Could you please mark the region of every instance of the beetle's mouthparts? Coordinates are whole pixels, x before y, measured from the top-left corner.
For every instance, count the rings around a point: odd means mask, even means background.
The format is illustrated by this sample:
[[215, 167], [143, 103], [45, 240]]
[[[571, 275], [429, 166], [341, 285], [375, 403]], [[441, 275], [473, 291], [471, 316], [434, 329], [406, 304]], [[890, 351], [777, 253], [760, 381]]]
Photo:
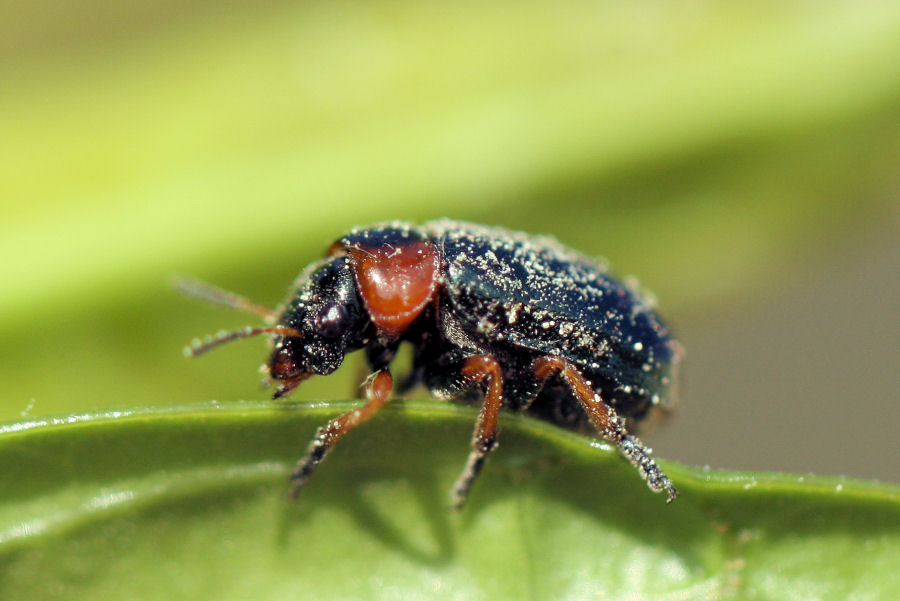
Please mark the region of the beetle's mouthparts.
[[301, 382], [311, 377], [312, 373], [310, 372], [306, 372], [291, 379], [278, 381], [279, 383], [273, 395], [273, 401], [284, 397], [294, 390]]

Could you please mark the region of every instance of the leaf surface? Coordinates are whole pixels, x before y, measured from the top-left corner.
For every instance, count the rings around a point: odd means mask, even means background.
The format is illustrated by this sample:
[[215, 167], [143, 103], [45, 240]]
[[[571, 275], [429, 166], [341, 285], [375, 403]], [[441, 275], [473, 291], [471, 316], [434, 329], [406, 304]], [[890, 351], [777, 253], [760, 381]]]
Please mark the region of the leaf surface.
[[296, 504], [286, 500], [287, 474], [317, 426], [353, 404], [230, 403], [103, 412], [0, 426], [0, 586], [8, 599], [485, 599], [891, 599], [900, 586], [900, 494], [894, 486], [841, 479], [708, 471], [666, 464], [682, 495], [673, 505], [650, 493], [630, 465], [605, 445], [520, 416], [504, 415], [501, 441], [462, 514], [450, 513], [448, 491], [466, 457], [475, 412], [447, 403], [397, 403], [346, 437], [321, 467]]

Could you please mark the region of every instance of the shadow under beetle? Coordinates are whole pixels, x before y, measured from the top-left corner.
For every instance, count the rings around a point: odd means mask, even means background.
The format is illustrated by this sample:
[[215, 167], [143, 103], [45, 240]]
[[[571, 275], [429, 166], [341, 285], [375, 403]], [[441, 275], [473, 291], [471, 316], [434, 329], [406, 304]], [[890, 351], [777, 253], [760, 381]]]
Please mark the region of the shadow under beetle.
[[653, 492], [666, 491], [670, 503], [678, 491], [652, 458], [650, 450], [626, 430], [626, 419], [637, 423], [655, 408], [667, 408], [681, 352], [646, 298], [609, 275], [604, 267], [550, 239], [462, 222], [439, 220], [419, 226], [398, 222], [353, 229], [332, 245], [326, 257], [301, 272], [284, 304], [274, 311], [231, 293], [198, 282], [184, 281], [177, 287], [187, 295], [259, 314], [270, 325], [220, 333], [185, 350], [194, 357], [228, 341], [264, 334], [270, 335], [274, 347], [265, 369], [268, 380], [276, 385], [274, 398], [284, 397], [311, 375], [328, 375], [338, 368], [349, 351], [364, 350], [371, 373], [365, 384], [366, 404], [321, 426], [291, 476], [295, 498], [321, 461], [347, 432], [362, 423], [387, 403], [394, 385], [389, 365], [402, 341], [414, 346], [412, 370], [401, 391], [423, 382], [437, 398], [477, 398], [482, 400], [467, 463], [452, 490], [453, 506], [461, 508], [489, 453], [496, 447], [500, 408], [518, 411], [575, 431], [600, 433], [636, 467]]

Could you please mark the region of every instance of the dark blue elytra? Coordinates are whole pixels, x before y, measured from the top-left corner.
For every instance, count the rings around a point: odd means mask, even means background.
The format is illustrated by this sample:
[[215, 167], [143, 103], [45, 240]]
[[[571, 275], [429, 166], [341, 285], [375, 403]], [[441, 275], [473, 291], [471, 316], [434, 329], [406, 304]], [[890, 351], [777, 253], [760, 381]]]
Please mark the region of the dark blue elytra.
[[[668, 407], [672, 402], [674, 373], [681, 350], [645, 296], [613, 277], [601, 263], [579, 254], [550, 239], [471, 224], [444, 220], [430, 223], [422, 228], [440, 249], [445, 290], [450, 313], [466, 335], [456, 335], [462, 346], [467, 342], [483, 352], [499, 356], [511, 375], [523, 369], [533, 353], [558, 355], [574, 363], [595, 386], [604, 400], [614, 406], [619, 414], [639, 421], [654, 407]], [[551, 386], [528, 410], [563, 426], [583, 430], [589, 427], [584, 412], [569, 394], [559, 394]], [[448, 337], [453, 338], [458, 329], [450, 329]]]

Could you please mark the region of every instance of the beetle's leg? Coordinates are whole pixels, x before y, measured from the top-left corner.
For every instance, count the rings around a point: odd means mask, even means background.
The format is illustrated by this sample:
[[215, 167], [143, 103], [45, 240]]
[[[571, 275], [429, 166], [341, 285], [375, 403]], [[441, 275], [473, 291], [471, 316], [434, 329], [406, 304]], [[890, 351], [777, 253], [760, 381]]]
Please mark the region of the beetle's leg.
[[488, 386], [476, 424], [472, 440], [472, 448], [465, 467], [452, 489], [453, 508], [458, 511], [465, 504], [469, 490], [482, 469], [488, 455], [497, 445], [498, 417], [503, 398], [503, 382], [501, 368], [496, 359], [488, 355], [469, 356], [465, 361], [461, 371], [463, 376], [473, 383], [488, 378]]
[[386, 404], [393, 387], [393, 379], [389, 370], [383, 369], [372, 374], [366, 382], [365, 386], [367, 403], [357, 409], [348, 412], [332, 420], [318, 429], [307, 450], [307, 454], [297, 465], [291, 475], [292, 485], [290, 496], [295, 499], [318, 465], [327, 455], [338, 441], [350, 430], [365, 421]]
[[532, 365], [534, 375], [540, 384], [545, 383], [551, 376], [559, 374], [584, 408], [592, 424], [604, 438], [618, 447], [620, 451], [639, 471], [653, 492], [665, 490], [668, 496], [667, 502], [673, 501], [679, 493], [670, 480], [653, 459], [648, 448], [643, 445], [637, 438], [627, 433], [624, 426], [625, 422], [600, 396], [574, 364], [560, 357], [547, 355], [539, 358]]

